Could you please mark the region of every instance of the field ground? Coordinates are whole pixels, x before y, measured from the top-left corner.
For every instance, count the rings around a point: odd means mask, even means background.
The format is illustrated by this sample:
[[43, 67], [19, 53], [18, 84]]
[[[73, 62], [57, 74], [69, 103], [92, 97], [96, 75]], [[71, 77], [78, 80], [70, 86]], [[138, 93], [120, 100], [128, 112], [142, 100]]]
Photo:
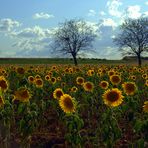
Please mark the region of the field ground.
[[[73, 64], [73, 60], [72, 59], [60, 58], [0, 58], [0, 64]], [[135, 60], [108, 60], [92, 59], [78, 59], [78, 64], [137, 64], [137, 61]], [[148, 60], [144, 60], [142, 61], [143, 65], [148, 64]]]

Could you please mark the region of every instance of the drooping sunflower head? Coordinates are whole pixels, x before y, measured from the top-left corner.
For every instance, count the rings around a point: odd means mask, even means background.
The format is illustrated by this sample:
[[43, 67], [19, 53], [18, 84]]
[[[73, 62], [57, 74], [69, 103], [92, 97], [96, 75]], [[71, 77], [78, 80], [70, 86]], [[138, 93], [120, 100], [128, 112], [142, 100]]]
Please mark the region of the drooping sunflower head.
[[126, 95], [134, 95], [137, 89], [137, 87], [135, 83], [133, 82], [124, 82], [122, 85], [124, 91]]
[[92, 92], [94, 88], [94, 84], [93, 83], [88, 81], [89, 82], [85, 82], [83, 85], [84, 90], [90, 92]]
[[64, 94], [62, 89], [60, 88], [56, 88], [58, 89], [55, 89], [53, 93], [53, 97], [56, 99], [60, 99], [60, 97]]
[[43, 86], [43, 80], [40, 78], [36, 79], [35, 80], [35, 86], [38, 88], [42, 88]]
[[112, 75], [111, 77], [110, 75], [110, 80], [113, 85], [118, 85], [121, 81], [121, 77], [118, 75]]
[[107, 89], [109, 85], [110, 84], [106, 81], [101, 81], [99, 84], [99, 86], [103, 89]]
[[24, 87], [19, 88], [16, 92], [15, 90], [14, 99], [14, 100], [18, 100], [22, 102], [28, 102], [31, 97], [31, 95], [28, 89]]
[[120, 105], [122, 103], [124, 96], [122, 95], [122, 91], [118, 90], [120, 89], [114, 88], [113, 89], [109, 89], [106, 91], [104, 93], [102, 97], [103, 97], [103, 100], [105, 104], [111, 107], [115, 107]]
[[65, 94], [61, 96], [59, 102], [59, 104], [62, 110], [66, 113], [70, 113], [75, 112], [75, 106], [76, 108], [75, 101], [69, 94]]
[[79, 85], [83, 85], [84, 82], [84, 78], [82, 77], [77, 77], [76, 79], [76, 83]]
[[143, 107], [143, 111], [146, 113], [148, 113], [148, 101], [145, 101]]
[[8, 83], [4, 76], [0, 76], [0, 87], [2, 91], [6, 92], [8, 88]]

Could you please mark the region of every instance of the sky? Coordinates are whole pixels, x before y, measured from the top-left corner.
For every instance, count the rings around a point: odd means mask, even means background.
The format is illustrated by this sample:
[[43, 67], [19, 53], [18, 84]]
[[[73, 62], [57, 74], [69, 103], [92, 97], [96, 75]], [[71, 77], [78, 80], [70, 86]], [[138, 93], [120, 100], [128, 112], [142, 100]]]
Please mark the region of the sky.
[[126, 17], [133, 18], [137, 18], [143, 16], [148, 16], [148, 0], [0, 0], [0, 57], [54, 57], [59, 56], [52, 53], [50, 47], [53, 31], [55, 29], [63, 22], [67, 19], [68, 20], [75, 18], [80, 18], [85, 20], [88, 24], [92, 26], [94, 30], [97, 34], [97, 38], [93, 44], [93, 48], [94, 52], [88, 52], [86, 53], [80, 52], [78, 56], [80, 57], [93, 58], [120, 59], [123, 58], [118, 50], [118, 47], [113, 43], [113, 39], [118, 32], [118, 28], [122, 23]]

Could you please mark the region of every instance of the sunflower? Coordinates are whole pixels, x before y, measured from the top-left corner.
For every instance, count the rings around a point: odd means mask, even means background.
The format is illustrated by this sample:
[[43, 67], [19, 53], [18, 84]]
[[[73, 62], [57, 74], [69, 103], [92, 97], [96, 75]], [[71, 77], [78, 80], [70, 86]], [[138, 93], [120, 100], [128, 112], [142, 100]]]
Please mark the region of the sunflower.
[[33, 83], [34, 81], [34, 77], [33, 76], [29, 76], [28, 79], [29, 83]]
[[137, 88], [136, 84], [133, 82], [124, 82], [122, 85], [124, 91], [126, 95], [134, 95], [135, 91], [136, 93]]
[[87, 73], [88, 76], [90, 76], [94, 75], [94, 70], [88, 70]]
[[62, 89], [60, 88], [56, 88], [58, 89], [55, 89], [53, 93], [53, 97], [56, 99], [60, 99], [60, 97], [64, 94]]
[[56, 79], [55, 77], [51, 77], [50, 82], [51, 80], [52, 84], [55, 84], [57, 80]]
[[65, 87], [66, 85], [65, 81], [64, 83], [63, 81], [61, 84], [61, 87]]
[[2, 91], [6, 92], [8, 88], [8, 83], [4, 76], [0, 76], [0, 87]]
[[70, 96], [71, 95], [65, 94], [60, 97], [59, 104], [62, 110], [66, 113], [70, 113], [75, 112], [75, 100]]
[[131, 75], [130, 78], [131, 79], [135, 81], [136, 80], [136, 76], [135, 75]]
[[124, 97], [122, 94], [122, 91], [118, 90], [120, 89], [114, 88], [112, 89], [108, 89], [108, 90], [104, 92], [103, 97], [102, 95], [105, 104], [111, 107], [119, 106], [122, 102]]
[[115, 74], [115, 72], [111, 70], [109, 72], [108, 70], [108, 75], [111, 76]]
[[18, 67], [17, 69], [17, 73], [23, 75], [25, 73], [25, 69], [21, 67]]
[[74, 86], [69, 90], [72, 92], [77, 92], [78, 88], [75, 86]]
[[94, 88], [94, 84], [93, 83], [88, 81], [89, 82], [85, 82], [83, 85], [84, 90], [87, 91], [92, 92]]
[[142, 78], [145, 79], [147, 78], [147, 74], [142, 74]]
[[61, 77], [59, 75], [57, 78], [57, 81], [61, 81]]
[[22, 102], [28, 102], [31, 97], [31, 95], [27, 88], [23, 87], [19, 88], [16, 92], [15, 90], [14, 99], [14, 100], [18, 100]]
[[49, 81], [50, 79], [50, 75], [46, 75], [45, 78], [45, 80]]
[[77, 77], [76, 79], [76, 83], [79, 85], [83, 85], [84, 82], [84, 78], [82, 77]]
[[113, 85], [118, 85], [121, 81], [121, 77], [118, 75], [112, 75], [111, 77], [110, 75], [110, 80]]
[[103, 89], [107, 89], [109, 85], [110, 84], [106, 81], [101, 81], [99, 84], [99, 86]]
[[41, 77], [41, 76], [37, 74], [35, 77], [35, 79], [40, 79]]
[[143, 111], [146, 113], [148, 113], [148, 101], [145, 101], [143, 107]]
[[36, 79], [35, 80], [35, 84], [37, 88], [42, 88], [43, 86], [43, 80], [40, 78]]

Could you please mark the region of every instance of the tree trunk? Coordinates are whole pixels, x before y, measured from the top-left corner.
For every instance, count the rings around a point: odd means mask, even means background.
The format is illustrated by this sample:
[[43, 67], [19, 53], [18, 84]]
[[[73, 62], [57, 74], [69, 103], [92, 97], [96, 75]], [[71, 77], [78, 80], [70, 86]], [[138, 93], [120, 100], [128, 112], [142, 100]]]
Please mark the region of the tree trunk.
[[137, 55], [138, 59], [138, 65], [140, 68], [142, 63], [141, 59], [141, 55], [139, 54]]
[[73, 55], [73, 58], [75, 66], [79, 65], [78, 64], [77, 59], [75, 55]]

